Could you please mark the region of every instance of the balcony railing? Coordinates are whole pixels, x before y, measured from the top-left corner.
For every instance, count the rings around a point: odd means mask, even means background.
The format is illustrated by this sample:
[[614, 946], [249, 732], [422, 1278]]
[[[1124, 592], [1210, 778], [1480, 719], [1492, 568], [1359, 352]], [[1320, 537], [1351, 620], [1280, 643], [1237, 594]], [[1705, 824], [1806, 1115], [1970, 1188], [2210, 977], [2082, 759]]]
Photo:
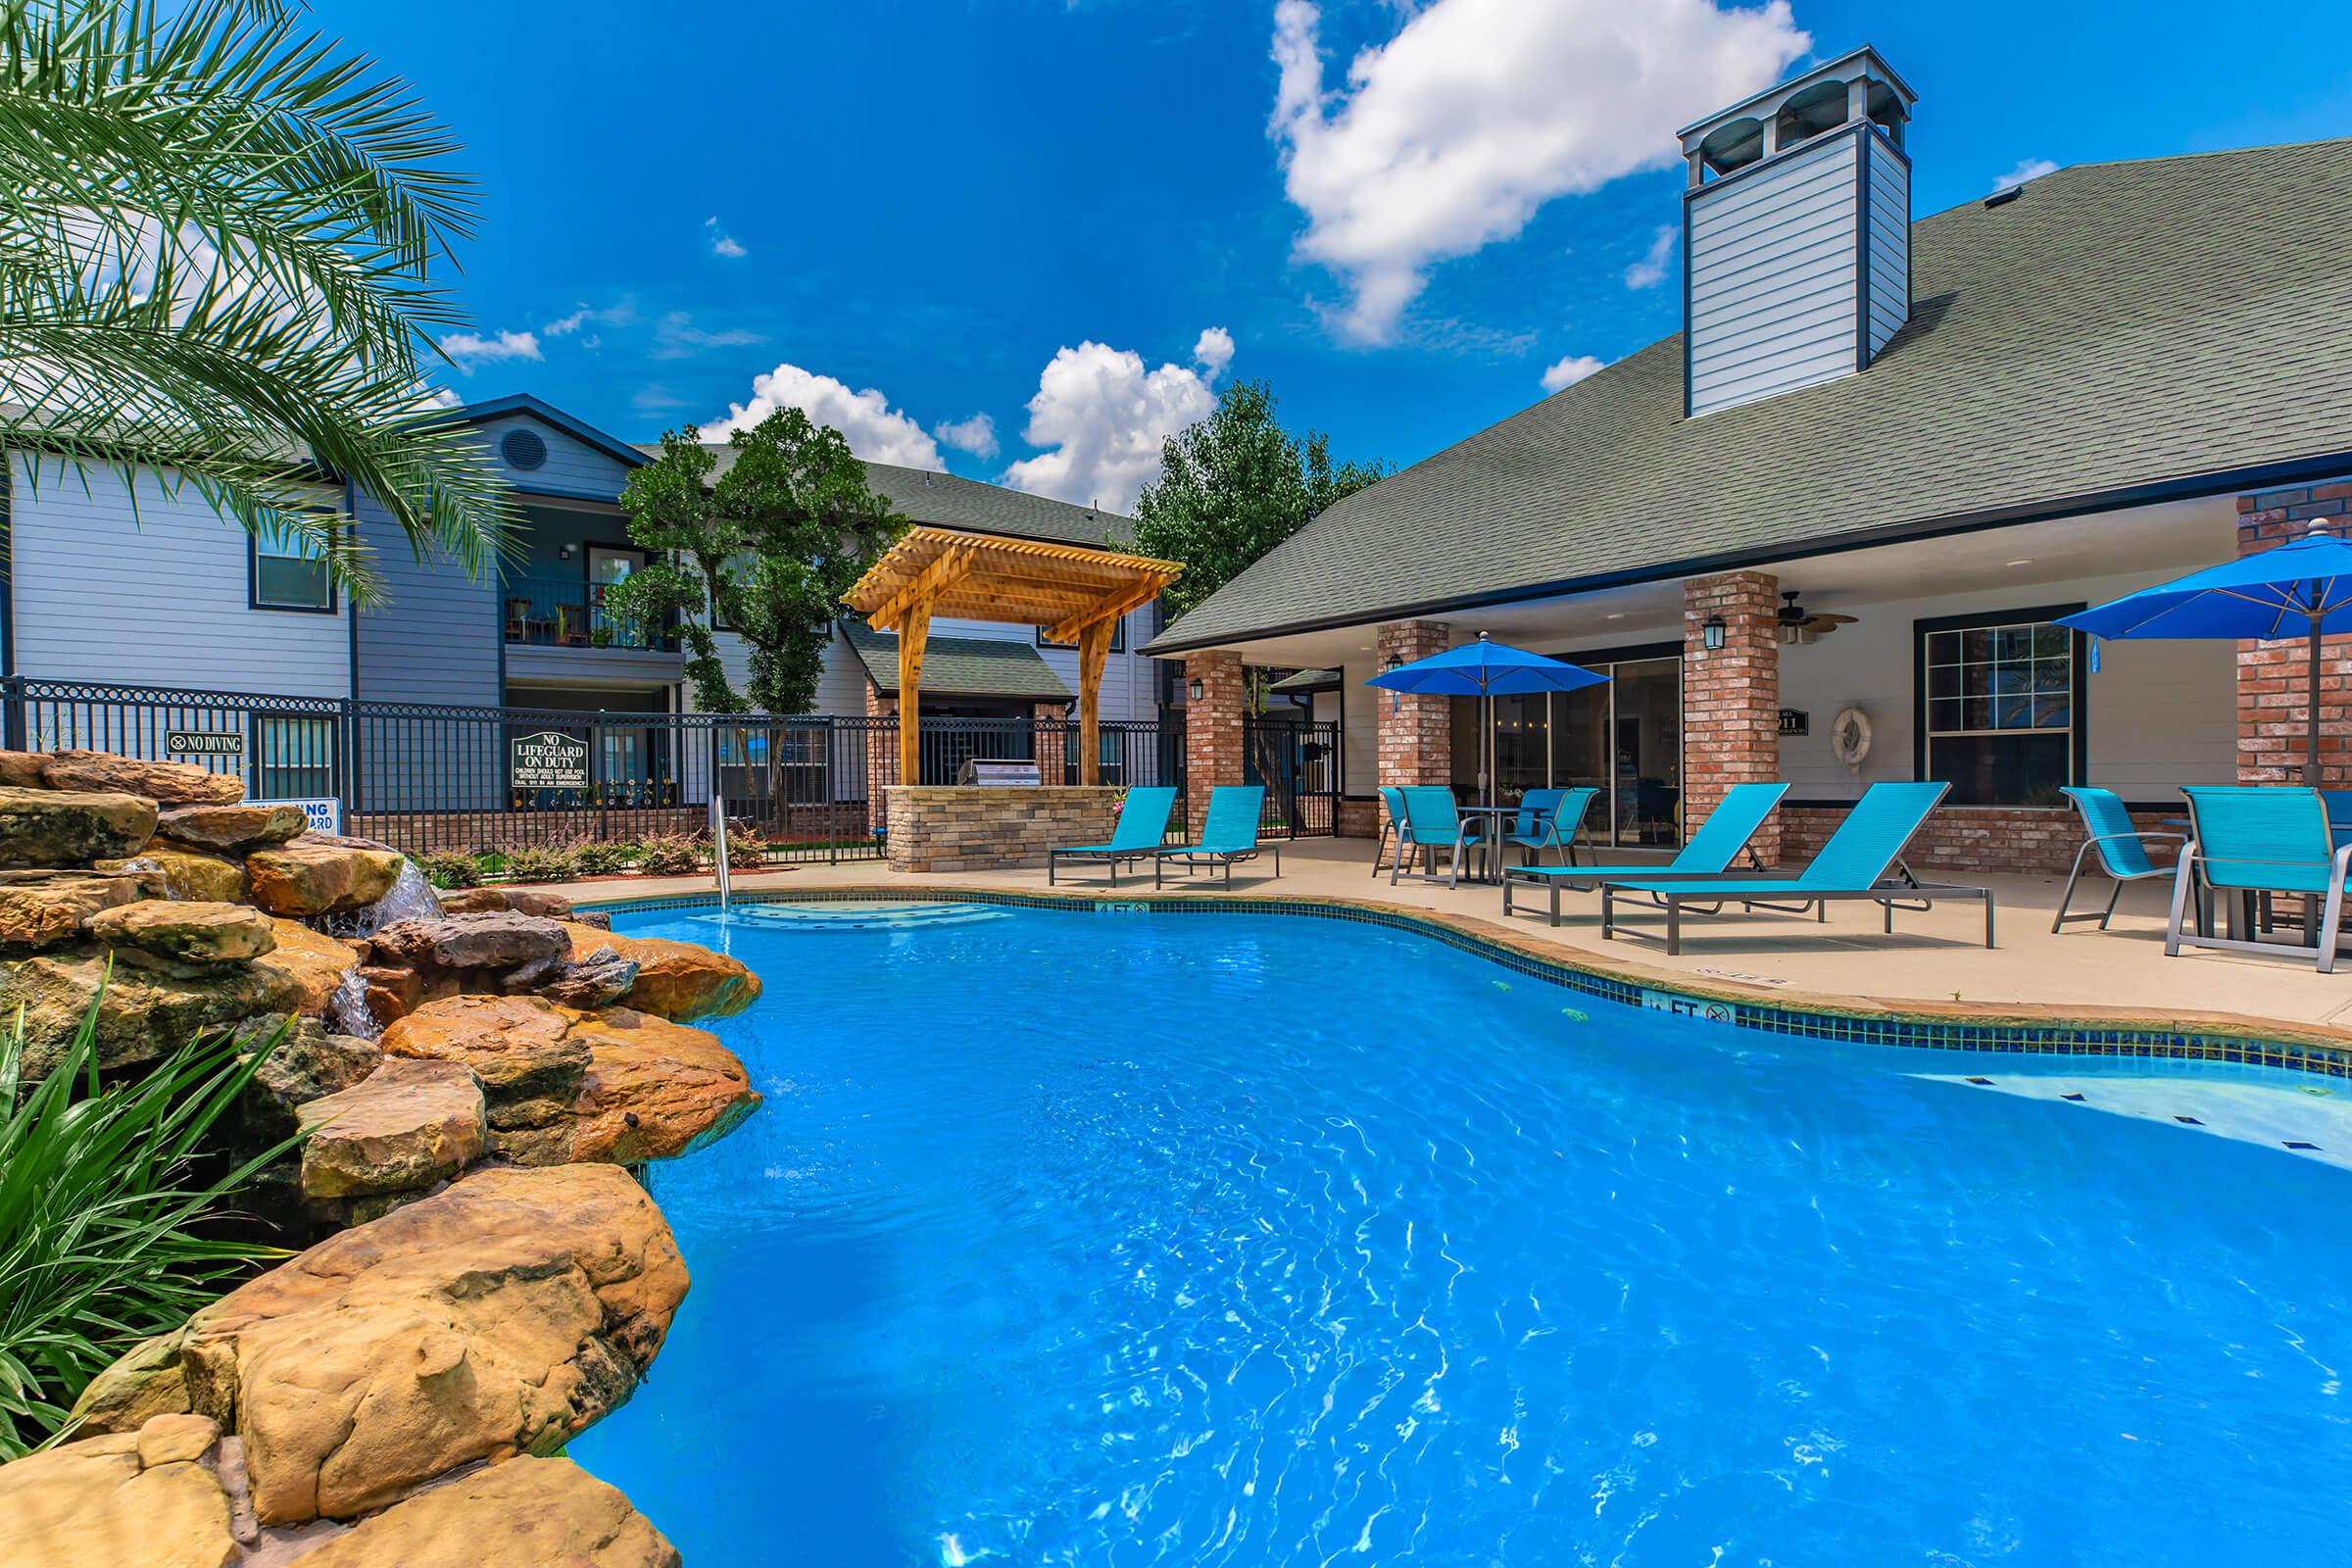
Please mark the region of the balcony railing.
[[505, 639], [509, 644], [669, 652], [678, 647], [675, 628], [665, 620], [651, 622], [605, 608], [605, 585], [561, 578], [514, 577], [502, 581]]

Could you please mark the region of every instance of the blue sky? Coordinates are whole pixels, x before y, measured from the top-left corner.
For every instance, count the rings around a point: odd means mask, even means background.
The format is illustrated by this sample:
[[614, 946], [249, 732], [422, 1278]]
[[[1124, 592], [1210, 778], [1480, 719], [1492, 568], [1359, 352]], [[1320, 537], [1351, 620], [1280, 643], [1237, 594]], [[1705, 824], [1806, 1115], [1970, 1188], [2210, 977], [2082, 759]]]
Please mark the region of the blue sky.
[[530, 390], [629, 440], [792, 401], [843, 425], [865, 453], [1119, 507], [1150, 474], [1161, 432], [1200, 410], [1221, 377], [1267, 377], [1291, 421], [1329, 430], [1340, 455], [1411, 462], [1534, 401], [1582, 365], [1619, 358], [1680, 324], [1675, 258], [1657, 237], [1680, 218], [1674, 127], [1815, 60], [1872, 41], [1921, 95], [1911, 142], [1918, 215], [1983, 195], [2011, 170], [2327, 136], [2352, 129], [2352, 77], [2337, 5], [2309, 0], [2213, 10], [2180, 3], [1713, 6], [1705, 0], [945, 0], [667, 9], [584, 0], [406, 0], [397, 7], [316, 0], [317, 21], [410, 77], [467, 145], [483, 216], [456, 287], [476, 324], [445, 384], [466, 401]]

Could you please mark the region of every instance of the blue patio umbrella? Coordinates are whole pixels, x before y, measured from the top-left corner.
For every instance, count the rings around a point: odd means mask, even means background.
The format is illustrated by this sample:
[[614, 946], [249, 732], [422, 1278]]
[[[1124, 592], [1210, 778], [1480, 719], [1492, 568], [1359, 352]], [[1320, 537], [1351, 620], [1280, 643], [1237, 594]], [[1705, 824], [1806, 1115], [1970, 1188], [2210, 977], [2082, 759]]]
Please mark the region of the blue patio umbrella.
[[2059, 619], [2059, 623], [2103, 638], [2276, 640], [2299, 636], [2309, 643], [2309, 718], [2306, 782], [2316, 787], [2319, 780], [2321, 637], [2352, 630], [2352, 542], [2314, 530], [2304, 538], [2205, 569]]
[[[1392, 668], [1370, 678], [1367, 684], [1402, 693], [1477, 697], [1490, 700], [1496, 696], [1530, 695], [1574, 690], [1604, 682], [1609, 678], [1571, 662], [1491, 642], [1483, 632], [1477, 641]], [[1492, 805], [1492, 770], [1481, 765], [1490, 791], [1487, 804]]]

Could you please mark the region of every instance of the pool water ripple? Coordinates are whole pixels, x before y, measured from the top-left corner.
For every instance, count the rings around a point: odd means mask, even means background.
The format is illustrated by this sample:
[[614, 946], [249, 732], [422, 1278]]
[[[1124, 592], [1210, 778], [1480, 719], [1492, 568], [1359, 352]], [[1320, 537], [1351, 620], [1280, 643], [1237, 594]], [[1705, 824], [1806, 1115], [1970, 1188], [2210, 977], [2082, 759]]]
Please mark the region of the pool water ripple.
[[[2197, 1563], [2344, 1559], [2352, 1542], [2341, 1368], [2352, 1355], [2352, 1176], [2278, 1149], [1958, 1082], [1948, 1054], [1768, 1039], [1583, 1000], [1404, 932], [1266, 915], [1123, 919], [1023, 909], [988, 922], [862, 931], [728, 930], [729, 946], [767, 979], [765, 1000], [718, 1028], [771, 1099], [731, 1139], [654, 1176], [696, 1283], [646, 1390], [572, 1448], [700, 1561], [894, 1564]], [[2288, 1075], [2231, 1068], [2233, 1096], [2294, 1095]], [[1970, 1069], [2004, 1080], [2056, 1070], [2030, 1057], [1970, 1056]], [[689, 934], [675, 917], [621, 922], [641, 934]]]

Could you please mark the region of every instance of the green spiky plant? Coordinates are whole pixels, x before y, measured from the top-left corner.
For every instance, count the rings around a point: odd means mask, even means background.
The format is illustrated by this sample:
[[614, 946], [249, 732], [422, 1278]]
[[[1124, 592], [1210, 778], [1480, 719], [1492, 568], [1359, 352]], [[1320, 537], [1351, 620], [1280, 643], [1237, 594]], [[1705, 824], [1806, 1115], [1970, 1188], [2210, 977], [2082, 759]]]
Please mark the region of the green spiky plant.
[[205, 1158], [207, 1138], [282, 1037], [283, 1029], [247, 1053], [221, 1035], [198, 1039], [173, 1052], [134, 1081], [109, 1087], [98, 1079], [97, 1001], [41, 1081], [24, 1083], [26, 1049], [22, 1013], [0, 1039], [0, 1461], [64, 1435], [72, 1404], [94, 1375], [141, 1340], [173, 1328], [258, 1259], [283, 1252], [222, 1238], [210, 1228], [256, 1173], [299, 1142], [295, 1137], [236, 1163]]
[[430, 337], [463, 319], [435, 279], [472, 220], [469, 184], [448, 166], [460, 145], [421, 110], [409, 84], [307, 29], [284, 0], [0, 0], [0, 444], [44, 454], [13, 465], [19, 485], [88, 483], [94, 468], [119, 473], [129, 491], [186, 486], [249, 530], [304, 544], [361, 605], [379, 597], [336, 477], [379, 501], [420, 553], [440, 553], [477, 573], [500, 555], [509, 503], [485, 452], [432, 405], [423, 369], [438, 356]]

